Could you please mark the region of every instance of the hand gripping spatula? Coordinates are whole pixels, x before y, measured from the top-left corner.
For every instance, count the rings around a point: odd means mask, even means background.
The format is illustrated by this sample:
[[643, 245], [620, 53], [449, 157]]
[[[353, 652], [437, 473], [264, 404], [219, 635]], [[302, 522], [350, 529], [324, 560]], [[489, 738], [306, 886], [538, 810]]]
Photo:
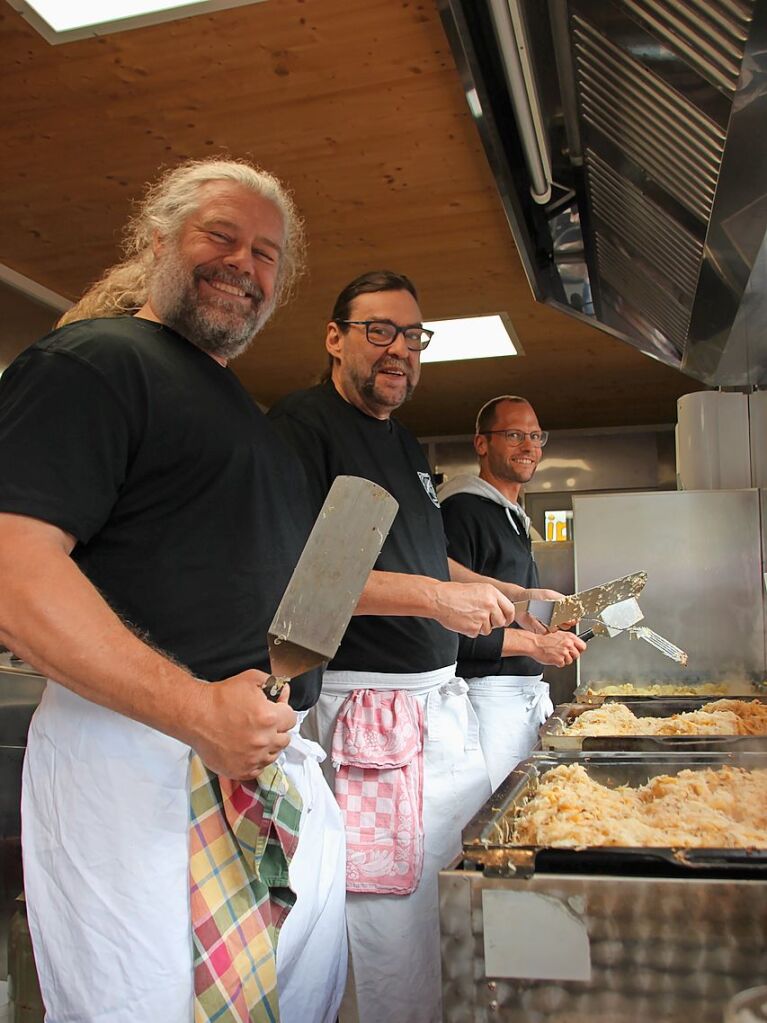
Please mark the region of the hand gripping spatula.
[[264, 691], [269, 699], [276, 701], [285, 683], [298, 675], [332, 659], [336, 652], [398, 509], [398, 503], [387, 491], [371, 481], [353, 476], [338, 476], [332, 484], [268, 630], [268, 644], [272, 674], [265, 684]]

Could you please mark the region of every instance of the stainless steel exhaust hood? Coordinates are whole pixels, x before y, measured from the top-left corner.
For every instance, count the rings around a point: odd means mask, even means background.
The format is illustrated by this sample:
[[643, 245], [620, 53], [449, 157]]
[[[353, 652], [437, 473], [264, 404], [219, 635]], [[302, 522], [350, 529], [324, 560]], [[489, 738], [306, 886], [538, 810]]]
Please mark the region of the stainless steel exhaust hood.
[[708, 384], [733, 387], [767, 386], [767, 0], [505, 0], [439, 0], [441, 14], [534, 296], [592, 322], [648, 354]]

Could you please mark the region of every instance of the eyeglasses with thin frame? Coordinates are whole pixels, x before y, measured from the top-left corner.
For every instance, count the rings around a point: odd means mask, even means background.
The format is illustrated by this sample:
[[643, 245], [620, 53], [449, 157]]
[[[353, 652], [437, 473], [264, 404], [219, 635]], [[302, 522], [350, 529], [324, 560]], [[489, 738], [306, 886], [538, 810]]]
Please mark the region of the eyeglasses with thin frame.
[[434, 332], [419, 325], [400, 326], [388, 320], [367, 320], [363, 321], [335, 320], [339, 325], [364, 327], [367, 342], [379, 347], [387, 347], [395, 342], [398, 335], [402, 332], [407, 348], [412, 351], [424, 351], [433, 337]]
[[520, 446], [524, 441], [528, 437], [533, 445], [541, 448], [546, 445], [549, 435], [548, 431], [535, 431], [527, 433], [526, 432], [510, 429], [504, 430], [485, 430], [480, 432], [484, 435], [503, 435], [507, 443], [513, 446]]

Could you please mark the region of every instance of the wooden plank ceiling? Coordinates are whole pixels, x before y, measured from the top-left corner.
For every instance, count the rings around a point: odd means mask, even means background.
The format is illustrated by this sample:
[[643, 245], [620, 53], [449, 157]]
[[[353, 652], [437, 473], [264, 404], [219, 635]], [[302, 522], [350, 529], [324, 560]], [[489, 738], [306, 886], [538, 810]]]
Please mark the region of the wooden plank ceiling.
[[297, 295], [234, 366], [249, 390], [265, 405], [293, 389], [311, 384], [324, 366], [324, 326], [336, 294], [349, 279], [367, 269], [387, 267], [409, 274], [417, 284], [426, 318], [509, 312], [526, 353], [523, 357], [427, 365], [415, 398], [399, 415], [421, 435], [468, 433], [477, 407], [495, 393], [510, 391], [529, 396], [550, 429], [674, 422], [676, 397], [701, 386], [589, 326], [533, 302], [482, 148], [466, 107], [458, 76], [433, 0], [275, 0], [147, 28], [55, 46], [48, 45], [6, 2], [0, 0], [3, 159], [0, 176], [5, 212], [0, 229], [0, 262], [71, 299], [117, 257], [120, 231], [144, 182], [183, 158], [225, 153], [252, 158], [290, 184], [307, 223], [311, 268]]

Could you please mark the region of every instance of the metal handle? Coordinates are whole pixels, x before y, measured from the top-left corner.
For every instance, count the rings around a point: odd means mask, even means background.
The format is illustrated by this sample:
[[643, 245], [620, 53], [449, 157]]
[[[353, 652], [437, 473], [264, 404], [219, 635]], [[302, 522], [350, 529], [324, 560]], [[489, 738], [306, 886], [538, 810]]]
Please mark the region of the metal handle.
[[273, 702], [277, 702], [281, 692], [288, 679], [270, 676], [264, 685], [263, 690], [268, 700]]

